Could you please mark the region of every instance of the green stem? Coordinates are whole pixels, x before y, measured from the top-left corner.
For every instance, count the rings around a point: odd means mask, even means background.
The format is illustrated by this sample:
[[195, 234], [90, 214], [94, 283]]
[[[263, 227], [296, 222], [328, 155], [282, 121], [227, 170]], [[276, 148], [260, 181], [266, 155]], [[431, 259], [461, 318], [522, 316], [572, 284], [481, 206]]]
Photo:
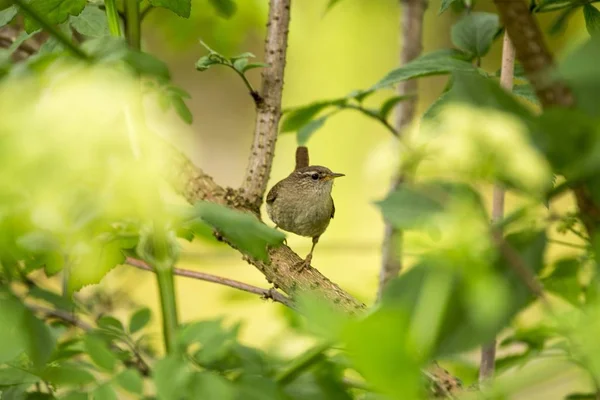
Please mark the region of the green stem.
[[118, 37], [122, 36], [120, 20], [116, 4], [116, 0], [105, 0], [104, 2], [106, 10], [106, 13], [109, 29], [112, 36]]
[[166, 352], [169, 354], [176, 350], [176, 332], [178, 325], [178, 318], [173, 276], [172, 269], [168, 269], [158, 268], [156, 272], [157, 281], [159, 289], [161, 308], [163, 323], [163, 333]]
[[372, 118], [379, 122], [393, 135], [397, 137], [399, 136], [399, 132], [386, 120], [380, 116], [376, 115], [368, 110], [360, 106], [349, 104], [346, 104], [339, 107], [343, 108], [356, 110], [362, 113], [368, 117]]
[[25, 15], [33, 20], [60, 42], [61, 44], [75, 56], [83, 60], [90, 60], [89, 56], [72, 42], [65, 34], [50, 23], [36, 11], [27, 3], [22, 0], [14, 0], [14, 2], [22, 11]]
[[310, 349], [295, 359], [274, 378], [279, 384], [284, 386], [290, 383], [309, 367], [322, 360], [325, 356], [324, 352], [332, 346], [332, 342], [323, 342]]
[[126, 37], [128, 45], [133, 49], [137, 50], [141, 50], [141, 23], [139, 3], [138, 0], [125, 0], [124, 5], [125, 5], [126, 29]]

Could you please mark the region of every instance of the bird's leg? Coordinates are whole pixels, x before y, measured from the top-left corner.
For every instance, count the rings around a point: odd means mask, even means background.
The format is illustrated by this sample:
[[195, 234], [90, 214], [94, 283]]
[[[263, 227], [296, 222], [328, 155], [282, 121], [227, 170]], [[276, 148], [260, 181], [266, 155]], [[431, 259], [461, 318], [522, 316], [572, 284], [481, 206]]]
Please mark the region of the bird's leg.
[[314, 249], [319, 240], [319, 236], [316, 236], [312, 238], [312, 246], [310, 251], [306, 258], [298, 264], [298, 272], [302, 272], [305, 268], [309, 267], [312, 260], [312, 257]]

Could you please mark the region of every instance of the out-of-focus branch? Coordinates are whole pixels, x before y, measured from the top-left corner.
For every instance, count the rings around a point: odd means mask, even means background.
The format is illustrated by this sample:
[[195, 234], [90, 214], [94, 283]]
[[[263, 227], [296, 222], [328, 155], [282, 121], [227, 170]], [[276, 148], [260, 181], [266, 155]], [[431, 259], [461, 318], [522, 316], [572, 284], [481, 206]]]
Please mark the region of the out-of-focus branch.
[[[401, 28], [401, 36], [400, 40], [402, 47], [400, 58], [400, 65], [404, 65], [421, 55], [422, 47], [423, 25], [424, 14], [428, 4], [426, 0], [400, 0], [403, 7], [400, 24]], [[380, 271], [378, 294], [378, 299], [380, 299], [387, 283], [398, 275], [402, 267], [401, 253], [402, 245], [402, 232], [390, 224], [386, 224], [382, 249], [382, 263]], [[399, 103], [397, 107], [396, 121], [394, 130], [400, 139], [405, 130], [413, 120], [418, 100], [416, 96], [418, 84], [416, 79], [400, 82], [397, 89], [398, 95], [402, 96], [413, 93], [415, 97]], [[400, 170], [392, 179], [391, 190], [395, 190], [406, 178]]]
[[[503, 43], [502, 58], [500, 81], [500, 85], [507, 91], [512, 91], [514, 76], [515, 50], [510, 40], [509, 36], [505, 34]], [[496, 341], [494, 338], [491, 342], [482, 347], [479, 375], [479, 380], [482, 385], [488, 382], [493, 378], [495, 369]], [[492, 214], [493, 224], [503, 220], [504, 216], [504, 211], [505, 193], [503, 188], [500, 184], [496, 184], [493, 191], [492, 210]]]
[[267, 185], [270, 174], [281, 113], [281, 103], [289, 26], [290, 16], [290, 6], [291, 0], [270, 0], [265, 47], [265, 62], [270, 65], [262, 70], [262, 85], [260, 97], [262, 101], [257, 102], [257, 113], [253, 140], [249, 160], [240, 191], [247, 200], [253, 211], [258, 213]]
[[[547, 108], [555, 106], [572, 107], [575, 101], [570, 89], [562, 82], [549, 79], [548, 73], [554, 65], [553, 58], [545, 43], [540, 29], [533, 16], [529, 11], [527, 3], [523, 0], [494, 0], [502, 21], [515, 48], [517, 58], [521, 63], [543, 107]], [[581, 212], [581, 218], [590, 238], [594, 236], [596, 231], [600, 226], [600, 205], [595, 202], [588, 187], [582, 185], [573, 189], [578, 207]]]
[[[283, 304], [291, 308], [294, 308], [294, 304], [288, 297], [273, 289], [264, 289], [241, 282], [197, 271], [193, 271], [184, 269], [174, 268], [172, 273], [175, 275], [211, 282], [241, 290], [250, 293], [259, 295], [267, 299], [271, 299], [276, 302]], [[130, 257], [127, 257], [126, 262], [127, 264], [142, 270], [154, 272], [154, 269], [144, 261]]]

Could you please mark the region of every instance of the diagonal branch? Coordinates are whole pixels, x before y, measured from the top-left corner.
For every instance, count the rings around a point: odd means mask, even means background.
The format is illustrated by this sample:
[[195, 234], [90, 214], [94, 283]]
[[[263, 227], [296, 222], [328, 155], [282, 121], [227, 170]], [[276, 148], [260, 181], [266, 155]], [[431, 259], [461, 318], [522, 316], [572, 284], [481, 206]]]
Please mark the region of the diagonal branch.
[[[259, 295], [266, 299], [269, 299], [287, 306], [294, 309], [294, 304], [288, 297], [273, 289], [264, 289], [241, 282], [197, 271], [192, 271], [184, 269], [174, 268], [172, 274], [210, 282], [211, 282], [238, 289], [250, 293]], [[154, 269], [144, 261], [130, 257], [126, 257], [126, 264], [130, 265], [139, 269], [154, 272]]]
[[247, 200], [253, 210], [258, 214], [267, 185], [270, 174], [281, 113], [281, 103], [289, 26], [290, 16], [290, 0], [270, 0], [265, 47], [265, 61], [270, 65], [262, 71], [262, 91], [260, 95], [262, 101], [257, 102], [257, 113], [253, 141], [248, 164], [243, 182], [240, 191]]

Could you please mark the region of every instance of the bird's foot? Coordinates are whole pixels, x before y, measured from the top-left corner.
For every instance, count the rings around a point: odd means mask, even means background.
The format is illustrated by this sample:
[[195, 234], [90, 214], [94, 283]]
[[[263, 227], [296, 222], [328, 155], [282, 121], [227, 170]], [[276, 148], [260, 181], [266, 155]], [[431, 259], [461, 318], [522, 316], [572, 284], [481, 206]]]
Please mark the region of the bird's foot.
[[295, 269], [297, 272], [301, 272], [307, 268], [311, 266], [310, 265], [312, 258], [312, 254], [309, 254], [306, 258], [295, 265]]

